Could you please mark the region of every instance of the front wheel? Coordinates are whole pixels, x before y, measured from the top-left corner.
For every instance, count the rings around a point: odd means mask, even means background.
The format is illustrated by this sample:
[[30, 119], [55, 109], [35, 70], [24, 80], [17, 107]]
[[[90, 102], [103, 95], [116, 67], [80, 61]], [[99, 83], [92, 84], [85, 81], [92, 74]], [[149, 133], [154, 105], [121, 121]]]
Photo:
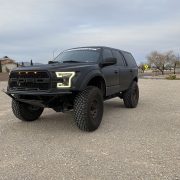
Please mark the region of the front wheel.
[[102, 92], [96, 87], [89, 87], [83, 91], [79, 93], [75, 99], [74, 104], [74, 117], [76, 125], [80, 128], [79, 129], [86, 131], [92, 131], [96, 130], [99, 126], [101, 122], [103, 114], [103, 101]]
[[135, 108], [137, 106], [139, 99], [139, 90], [137, 82], [134, 81], [129, 89], [123, 93], [123, 99], [125, 107], [130, 108]]
[[15, 116], [19, 119], [23, 121], [33, 121], [39, 118], [42, 113], [44, 109], [45, 108], [35, 106], [21, 102], [17, 101], [13, 99], [12, 102], [12, 110]]

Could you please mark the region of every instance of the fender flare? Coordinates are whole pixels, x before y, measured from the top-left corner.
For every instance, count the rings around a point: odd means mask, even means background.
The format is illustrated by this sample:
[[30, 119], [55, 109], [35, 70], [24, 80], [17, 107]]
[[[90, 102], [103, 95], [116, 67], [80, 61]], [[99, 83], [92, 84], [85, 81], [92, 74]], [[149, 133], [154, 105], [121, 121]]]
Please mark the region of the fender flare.
[[131, 82], [128, 88], [130, 88], [135, 80], [138, 84], [138, 77], [134, 77]]
[[91, 71], [87, 74], [82, 82], [81, 87], [80, 85], [80, 90], [82, 90], [86, 88], [88, 83], [89, 83], [90, 80], [98, 76], [99, 77], [101, 77], [104, 81], [106, 86], [106, 82], [104, 77], [101, 72], [97, 70], [92, 70], [94, 71]]

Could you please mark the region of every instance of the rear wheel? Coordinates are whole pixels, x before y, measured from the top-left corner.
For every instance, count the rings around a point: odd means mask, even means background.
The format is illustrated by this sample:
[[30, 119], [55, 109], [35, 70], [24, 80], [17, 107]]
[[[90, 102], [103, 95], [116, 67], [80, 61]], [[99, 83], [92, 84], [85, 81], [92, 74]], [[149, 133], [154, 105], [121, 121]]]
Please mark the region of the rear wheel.
[[76, 125], [80, 128], [79, 129], [86, 131], [92, 131], [96, 130], [99, 126], [101, 122], [103, 114], [103, 101], [102, 92], [97, 87], [93, 87], [91, 86], [79, 93], [75, 99], [74, 104], [74, 117]]
[[126, 91], [123, 93], [123, 97], [124, 105], [128, 108], [135, 108], [137, 106], [139, 99], [139, 90], [137, 82], [134, 81], [130, 88]]
[[45, 108], [35, 106], [28, 104], [17, 101], [13, 99], [12, 102], [12, 110], [15, 116], [19, 119], [23, 121], [33, 121], [39, 118], [42, 113], [44, 109]]

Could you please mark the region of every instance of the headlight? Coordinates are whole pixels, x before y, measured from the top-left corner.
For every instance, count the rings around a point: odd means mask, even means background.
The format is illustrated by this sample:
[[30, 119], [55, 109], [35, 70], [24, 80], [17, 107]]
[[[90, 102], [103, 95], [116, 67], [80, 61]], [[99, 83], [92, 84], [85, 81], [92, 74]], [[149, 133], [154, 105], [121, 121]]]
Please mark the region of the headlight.
[[56, 76], [60, 79], [60, 82], [57, 83], [57, 88], [67, 88], [71, 87], [71, 79], [75, 76], [75, 72], [56, 72]]

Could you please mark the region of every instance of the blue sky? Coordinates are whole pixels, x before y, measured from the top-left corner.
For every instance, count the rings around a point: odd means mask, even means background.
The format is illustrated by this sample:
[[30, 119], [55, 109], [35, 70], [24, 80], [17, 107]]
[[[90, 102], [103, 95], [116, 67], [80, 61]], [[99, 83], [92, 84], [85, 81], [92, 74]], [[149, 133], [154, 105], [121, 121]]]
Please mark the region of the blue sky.
[[33, 61], [45, 63], [52, 58], [53, 54], [57, 55], [62, 50], [73, 47], [91, 45], [101, 45], [108, 46], [129, 51], [134, 55], [135, 59], [139, 62], [145, 61], [147, 54], [154, 50], [162, 51], [173, 50], [177, 53], [180, 53], [180, 0], [153, 0], [149, 1], [141, 0], [71, 0], [0, 0], [0, 57], [7, 55], [8, 56], [18, 61], [28, 61], [33, 58]]

